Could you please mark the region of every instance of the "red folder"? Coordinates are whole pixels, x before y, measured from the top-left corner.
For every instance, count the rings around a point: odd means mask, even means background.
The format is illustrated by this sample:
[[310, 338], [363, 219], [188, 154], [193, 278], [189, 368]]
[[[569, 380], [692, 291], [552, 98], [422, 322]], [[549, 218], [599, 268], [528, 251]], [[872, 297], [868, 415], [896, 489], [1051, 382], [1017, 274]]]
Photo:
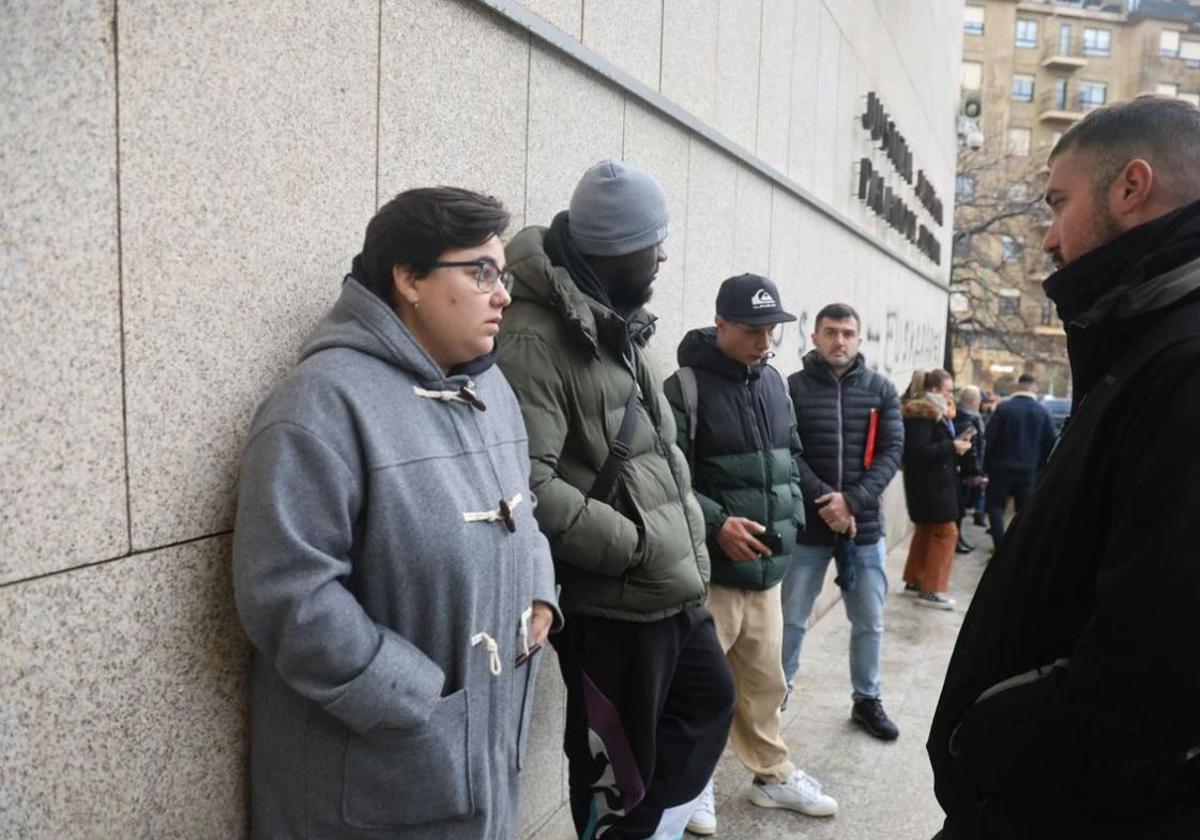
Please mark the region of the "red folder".
[[873, 408], [870, 412], [868, 429], [863, 459], [863, 465], [865, 469], [869, 469], [874, 461], [879, 416], [878, 410]]

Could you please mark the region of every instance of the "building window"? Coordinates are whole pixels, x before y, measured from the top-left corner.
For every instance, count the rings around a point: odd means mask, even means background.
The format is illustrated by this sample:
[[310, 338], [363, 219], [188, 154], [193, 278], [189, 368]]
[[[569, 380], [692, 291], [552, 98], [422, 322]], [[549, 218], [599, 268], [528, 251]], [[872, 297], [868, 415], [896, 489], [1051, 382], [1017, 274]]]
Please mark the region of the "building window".
[[1090, 56], [1105, 57], [1109, 56], [1111, 51], [1111, 30], [1085, 27], [1083, 49], [1084, 55]]
[[1058, 53], [1065, 56], [1071, 54], [1071, 39], [1072, 29], [1070, 24], [1062, 24], [1060, 28], [1058, 47]]
[[965, 7], [964, 20], [964, 30], [965, 34], [980, 35], [984, 34], [985, 14], [985, 8], [981, 6], [968, 5]]
[[1012, 80], [1011, 98], [1015, 101], [1024, 102], [1033, 102], [1034, 94], [1035, 77], [1033, 75], [1019, 74], [1014, 74]]
[[1187, 102], [1196, 107], [1200, 107], [1200, 93], [1178, 93], [1178, 99]]
[[982, 64], [979, 62], [963, 61], [961, 67], [961, 87], [965, 90], [982, 90]]
[[1087, 110], [1102, 106], [1106, 103], [1107, 93], [1107, 84], [1102, 82], [1081, 82], [1079, 86], [1079, 103], [1082, 109]]
[[1038, 31], [1038, 24], [1036, 20], [1022, 19], [1018, 19], [1016, 23], [1015, 46], [1023, 48], [1035, 48], [1037, 45]]
[[1054, 318], [1054, 306], [1052, 302], [1048, 300], [1042, 301], [1041, 312], [1041, 325], [1045, 327], [1051, 326]]
[[1185, 61], [1188, 67], [1196, 68], [1200, 66], [1200, 41], [1184, 40], [1180, 42], [1180, 50], [1179, 57]]
[[1060, 110], [1066, 109], [1068, 102], [1068, 81], [1064, 78], [1057, 78], [1055, 81], [1054, 98], [1054, 107]]
[[1171, 30], [1163, 30], [1160, 35], [1160, 56], [1164, 57], [1173, 58], [1178, 57], [1180, 49], [1180, 32]]
[[956, 199], [960, 202], [968, 202], [973, 200], [975, 195], [976, 179], [969, 175], [957, 174], [955, 184], [955, 193]]
[[1161, 96], [1176, 97], [1178, 94], [1178, 85], [1170, 83], [1158, 83], [1156, 86], [1156, 94]]
[[998, 299], [998, 314], [1002, 316], [1019, 316], [1021, 312], [1020, 307], [1020, 297], [1019, 293], [1001, 293]]
[[1030, 154], [1031, 140], [1031, 130], [1027, 128], [1011, 128], [1008, 133], [1009, 147], [1010, 155], [1025, 157]]

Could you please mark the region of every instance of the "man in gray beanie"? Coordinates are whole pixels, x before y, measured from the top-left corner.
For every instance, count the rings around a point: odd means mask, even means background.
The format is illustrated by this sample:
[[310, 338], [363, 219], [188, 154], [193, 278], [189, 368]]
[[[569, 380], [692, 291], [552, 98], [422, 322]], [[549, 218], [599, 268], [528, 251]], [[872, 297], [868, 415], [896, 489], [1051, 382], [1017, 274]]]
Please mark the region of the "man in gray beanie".
[[568, 694], [564, 749], [568, 757], [571, 809], [579, 836], [620, 839], [679, 836], [725, 745], [734, 703], [732, 679], [704, 601], [709, 572], [704, 517], [693, 495], [686, 459], [677, 447], [675, 419], [644, 349], [655, 320], [642, 307], [650, 299], [668, 229], [667, 201], [657, 180], [637, 166], [609, 159], [592, 166], [579, 181], [567, 210], [556, 215], [549, 228], [529, 227], [515, 236], [505, 251], [515, 284], [500, 334], [499, 363], [518, 396], [527, 430], [537, 521], [552, 545], [566, 627], [552, 638]]

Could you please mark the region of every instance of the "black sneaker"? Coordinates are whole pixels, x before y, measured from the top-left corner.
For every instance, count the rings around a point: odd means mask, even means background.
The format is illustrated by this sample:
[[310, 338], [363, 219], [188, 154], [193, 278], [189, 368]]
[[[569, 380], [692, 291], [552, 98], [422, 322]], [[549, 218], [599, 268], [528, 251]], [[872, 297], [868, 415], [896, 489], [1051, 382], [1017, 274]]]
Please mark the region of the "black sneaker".
[[974, 550], [975, 546], [960, 538], [957, 543], [955, 550], [956, 554], [969, 554]]
[[877, 698], [869, 698], [853, 702], [852, 719], [866, 730], [870, 735], [885, 741], [895, 740], [899, 736], [899, 731], [895, 724], [889, 719], [882, 706], [881, 701]]

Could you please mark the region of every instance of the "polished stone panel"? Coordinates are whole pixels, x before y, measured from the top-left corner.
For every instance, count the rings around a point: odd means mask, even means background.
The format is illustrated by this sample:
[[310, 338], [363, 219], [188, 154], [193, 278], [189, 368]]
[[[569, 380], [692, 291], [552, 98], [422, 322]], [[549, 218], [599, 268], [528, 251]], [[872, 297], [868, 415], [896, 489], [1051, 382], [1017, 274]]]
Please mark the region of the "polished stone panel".
[[[379, 107], [379, 181], [381, 202], [407, 188], [445, 184], [463, 187], [499, 197], [513, 214], [509, 236], [524, 224], [526, 112], [528, 98], [529, 34], [472, 4], [442, 0], [388, 0], [383, 4]], [[466, 43], [475, 55], [488, 57], [486, 61], [413, 61], [411, 57], [427, 51], [440, 55], [453, 55]]]
[[663, 4], [634, 0], [604, 0], [600, 2], [585, 3], [583, 11], [583, 41], [585, 45], [655, 91], [659, 88], [661, 60]]
[[713, 123], [720, 132], [751, 153], [756, 152], [760, 63], [760, 37], [762, 25], [761, 0], [721, 0], [718, 26], [716, 107]]
[[561, 784], [566, 762], [562, 747], [562, 735], [565, 716], [566, 695], [555, 652], [548, 644], [540, 654], [545, 657], [541, 663], [536, 685], [532, 728], [529, 738], [521, 783], [521, 798], [519, 820], [519, 836], [526, 836], [547, 821], [563, 803]]
[[757, 133], [755, 148], [757, 156], [784, 173], [788, 170], [789, 135], [791, 120], [793, 62], [795, 49], [795, 24], [799, 5], [789, 0], [763, 0], [761, 49], [758, 62]]
[[6, 81], [0, 107], [0, 183], [4, 184], [0, 219], [0, 517], [0, 584], [117, 555], [128, 550], [124, 457], [117, 226], [117, 168], [112, 3], [43, 3], [22, 0], [5, 4], [0, 32], [0, 76]]
[[578, 41], [581, 37], [582, 13], [582, 6], [583, 0], [520, 0], [521, 4], [548, 22], [557, 27]]
[[684, 322], [685, 255], [688, 232], [688, 173], [690, 146], [689, 135], [675, 125], [662, 119], [632, 98], [627, 98], [625, 108], [624, 158], [646, 169], [658, 179], [666, 194], [671, 217], [668, 237], [662, 244], [668, 258], [660, 267], [649, 309], [658, 316], [656, 332], [648, 346], [650, 355], [664, 377], [676, 369], [676, 349], [686, 330], [703, 324]]
[[625, 97], [602, 79], [558, 54], [535, 44], [531, 55], [526, 192], [526, 224], [548, 226], [556, 213], [567, 209], [573, 189], [587, 168], [604, 158], [621, 158]]
[[731, 274], [752, 273], [762, 275], [768, 275], [770, 264], [770, 248], [772, 209], [772, 186], [770, 182], [748, 169], [739, 166], [736, 182], [734, 249]]
[[6, 837], [106, 839], [119, 837], [245, 837], [247, 721], [245, 679], [250, 653], [234, 612], [229, 570], [229, 539], [215, 538], [0, 588], [5, 643], [0, 648], [0, 756], [0, 824], [7, 824]]
[[795, 18], [791, 70], [788, 156], [786, 170], [790, 177], [807, 189], [814, 189], [814, 175], [817, 158], [815, 144], [817, 133], [816, 116], [818, 96], [819, 27], [823, 9], [821, 3], [799, 3], [794, 6]]
[[685, 273], [684, 322], [690, 326], [712, 323], [716, 293], [721, 282], [732, 273], [734, 237], [736, 188], [729, 187], [736, 184], [738, 165], [731, 159], [705, 142], [694, 137], [691, 141], [688, 184], [688, 235], [686, 244]]
[[698, 118], [712, 124], [716, 117], [717, 90], [719, 82], [718, 47], [720, 15], [720, 4], [711, 0], [664, 0], [661, 81], [661, 93]]
[[121, 60], [121, 170], [129, 472], [134, 550], [221, 531], [232, 523], [234, 484], [243, 436], [253, 411], [270, 387], [295, 361], [300, 342], [335, 298], [374, 208], [379, 8], [372, 4], [313, 8], [304, 14], [283, 14], [273, 5], [240, 0], [212, 8], [150, 2], [123, 7], [119, 17]]

